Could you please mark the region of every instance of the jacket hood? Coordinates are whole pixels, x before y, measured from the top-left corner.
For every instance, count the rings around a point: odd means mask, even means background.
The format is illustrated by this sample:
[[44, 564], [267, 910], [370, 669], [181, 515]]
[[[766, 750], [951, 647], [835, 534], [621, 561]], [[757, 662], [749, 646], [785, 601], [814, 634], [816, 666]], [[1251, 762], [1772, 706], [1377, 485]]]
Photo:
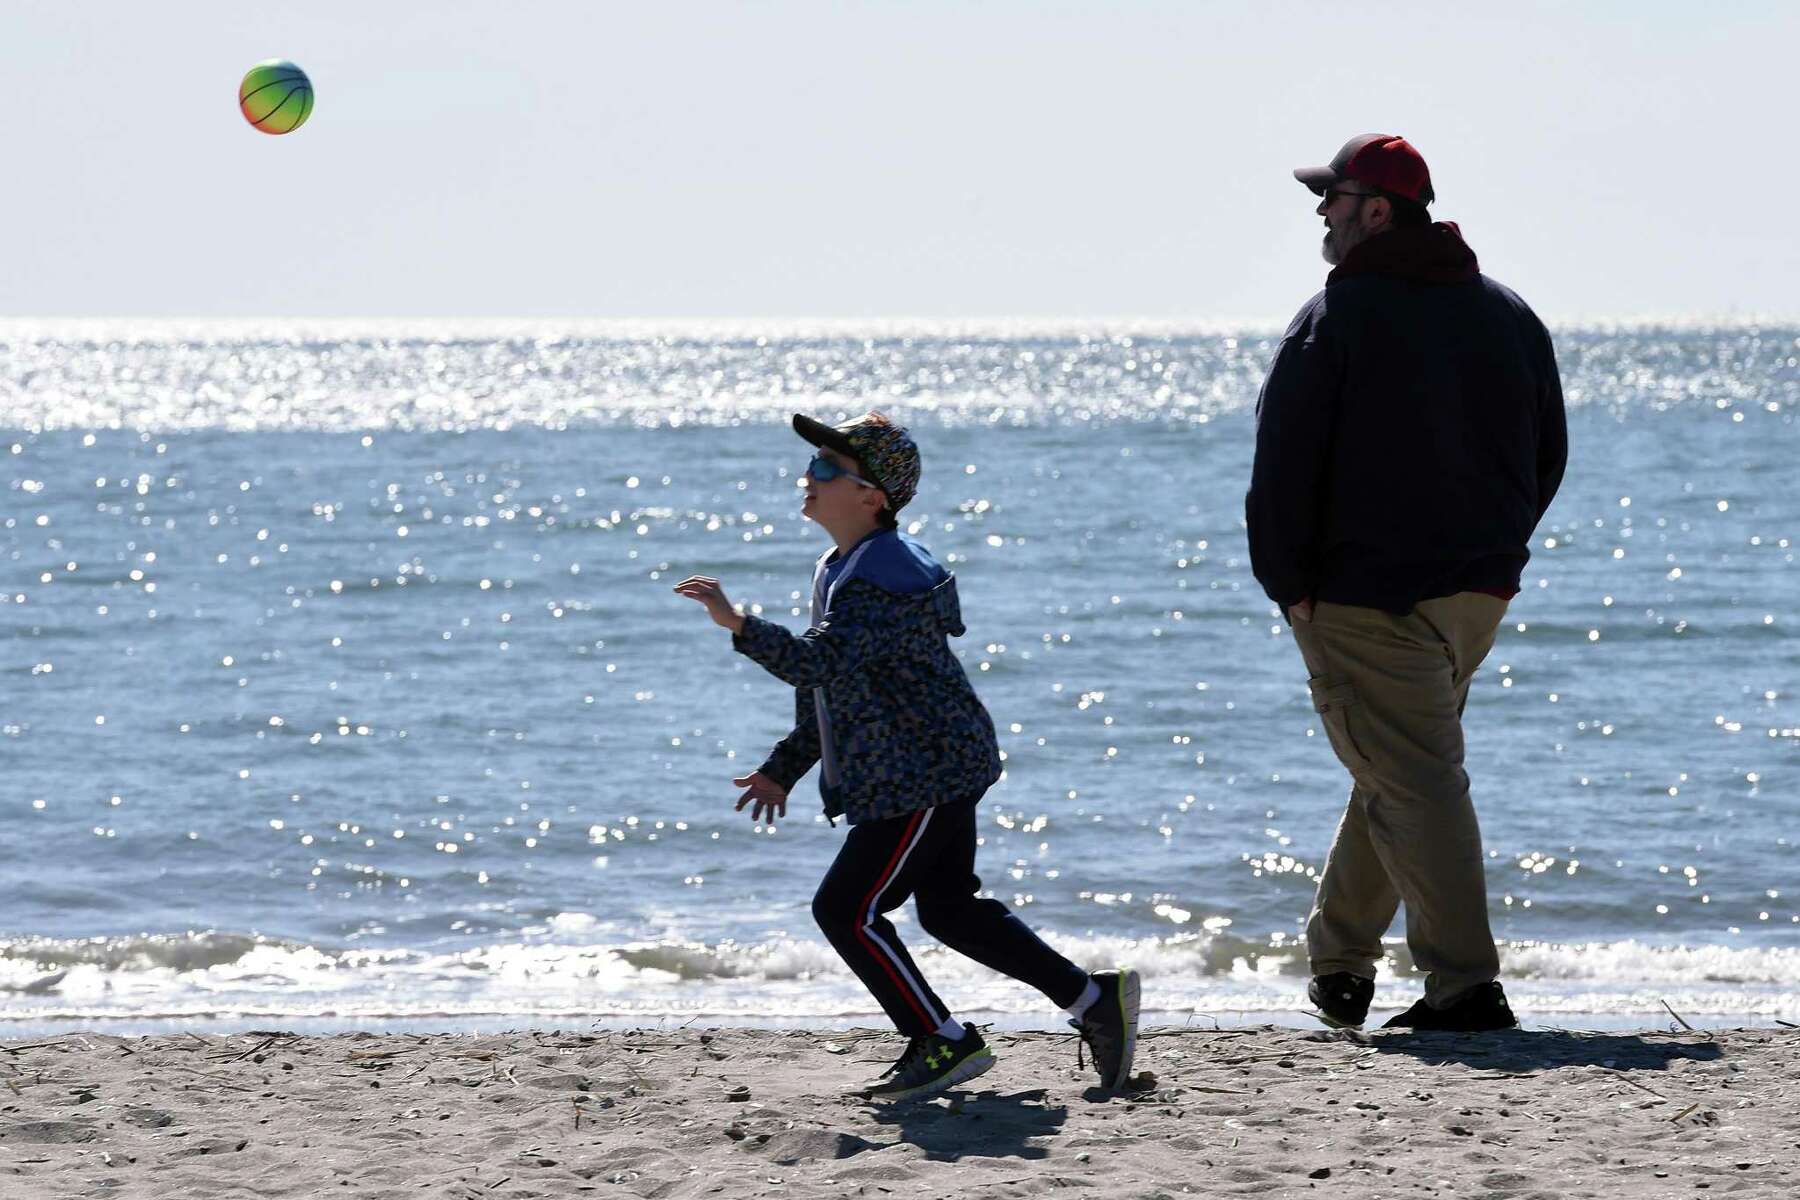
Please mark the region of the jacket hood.
[[[850, 552], [856, 563], [854, 577], [868, 581], [890, 593], [903, 594], [927, 592], [948, 578], [948, 571], [935, 560], [927, 549], [906, 535], [896, 531], [882, 530], [870, 534]], [[826, 561], [837, 565], [847, 560], [834, 552]]]
[[953, 575], [930, 555], [929, 550], [905, 535], [889, 530], [870, 535], [854, 552], [854, 566], [850, 574], [832, 585], [832, 590], [868, 588], [880, 594], [891, 620], [922, 625], [932, 632], [952, 637], [961, 636], [965, 631]]
[[1417, 282], [1443, 284], [1470, 282], [1479, 277], [1479, 265], [1475, 253], [1463, 239], [1456, 223], [1440, 222], [1421, 228], [1391, 228], [1357, 245], [1327, 277], [1327, 286], [1359, 275], [1377, 275]]
[[955, 576], [946, 574], [935, 586], [922, 591], [900, 592], [893, 591], [872, 580], [858, 576], [845, 582], [845, 589], [870, 589], [878, 593], [891, 620], [909, 623], [920, 621], [933, 632], [950, 637], [961, 637], [966, 630], [961, 614]]

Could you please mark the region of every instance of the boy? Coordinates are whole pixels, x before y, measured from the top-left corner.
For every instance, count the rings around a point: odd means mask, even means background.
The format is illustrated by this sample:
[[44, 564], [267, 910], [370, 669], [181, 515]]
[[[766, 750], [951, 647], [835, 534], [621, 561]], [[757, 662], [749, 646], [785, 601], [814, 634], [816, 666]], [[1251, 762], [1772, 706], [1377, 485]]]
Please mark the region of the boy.
[[964, 633], [954, 579], [923, 547], [898, 532], [896, 514], [914, 495], [920, 472], [919, 452], [905, 429], [875, 412], [836, 428], [796, 414], [794, 430], [819, 449], [807, 468], [802, 513], [823, 526], [836, 545], [819, 559], [813, 580], [811, 626], [803, 636], [735, 610], [716, 579], [694, 575], [674, 590], [705, 605], [713, 621], [733, 632], [733, 647], [796, 689], [796, 724], [757, 771], [732, 782], [745, 789], [735, 807], [753, 804], [752, 819], [785, 817], [787, 791], [818, 761], [825, 812], [850, 822], [847, 838], [813, 900], [813, 914], [828, 939], [910, 1041], [903, 1055], [863, 1095], [896, 1101], [933, 1095], [987, 1071], [995, 1060], [977, 1029], [960, 1024], [925, 980], [884, 915], [914, 896], [921, 927], [952, 949], [1038, 989], [1066, 1011], [1091, 1050], [1104, 1087], [1119, 1088], [1130, 1077], [1140, 1000], [1138, 975], [1129, 969], [1088, 974], [1041, 941], [998, 900], [977, 898], [975, 805], [1001, 773], [994, 727], [946, 639]]

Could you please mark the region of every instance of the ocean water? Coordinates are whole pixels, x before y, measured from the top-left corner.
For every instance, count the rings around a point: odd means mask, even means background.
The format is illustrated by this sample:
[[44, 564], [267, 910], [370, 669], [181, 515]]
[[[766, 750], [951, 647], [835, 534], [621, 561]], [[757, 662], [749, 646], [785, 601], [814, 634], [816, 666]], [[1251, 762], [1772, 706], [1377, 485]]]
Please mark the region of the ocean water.
[[[1076, 959], [1136, 964], [1158, 1019], [1293, 1019], [1305, 976], [1300, 929], [1347, 784], [1316, 723], [1292, 639], [1249, 573], [1241, 519], [1255, 399], [1274, 331], [1147, 324], [940, 326], [63, 325], [12, 323], [0, 344], [0, 1038], [63, 1028], [406, 1027], [689, 1021], [840, 1024], [879, 1016], [813, 928], [807, 905], [838, 841], [804, 781], [779, 829], [734, 813], [732, 785], [786, 729], [791, 695], [669, 587], [695, 571], [797, 629], [821, 532], [797, 515], [805, 447], [785, 425], [796, 409], [833, 418], [879, 406], [914, 427], [927, 464], [909, 527], [958, 574], [970, 631], [957, 648], [999, 727], [1008, 772], [981, 807], [984, 884]], [[1690, 326], [1558, 330], [1570, 414], [1572, 465], [1468, 710], [1469, 755], [1509, 993], [1529, 1020], [1643, 1025], [1681, 1014], [1741, 1022], [1800, 1021], [1800, 488], [1800, 328]], [[1038, 996], [934, 947], [904, 918], [926, 969], [963, 1014], [1023, 1025], [1055, 1023]], [[1398, 927], [1377, 1004], [1402, 1005], [1418, 991]]]

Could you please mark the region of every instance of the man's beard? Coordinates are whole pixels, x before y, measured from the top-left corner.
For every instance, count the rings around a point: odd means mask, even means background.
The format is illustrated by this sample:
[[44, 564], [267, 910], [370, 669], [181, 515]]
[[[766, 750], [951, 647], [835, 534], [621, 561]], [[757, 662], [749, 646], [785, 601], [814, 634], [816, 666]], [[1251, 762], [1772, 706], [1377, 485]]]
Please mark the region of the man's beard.
[[1321, 254], [1325, 261], [1332, 266], [1340, 265], [1357, 242], [1355, 225], [1343, 227], [1328, 227], [1321, 245]]

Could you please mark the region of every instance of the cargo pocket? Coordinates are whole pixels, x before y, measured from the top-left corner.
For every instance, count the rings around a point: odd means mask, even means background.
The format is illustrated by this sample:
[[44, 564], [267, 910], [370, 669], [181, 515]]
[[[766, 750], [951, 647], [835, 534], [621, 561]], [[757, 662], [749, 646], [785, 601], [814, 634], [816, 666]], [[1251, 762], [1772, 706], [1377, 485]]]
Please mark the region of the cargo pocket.
[[1357, 706], [1357, 697], [1353, 685], [1316, 675], [1308, 681], [1315, 710], [1319, 713], [1334, 751], [1342, 763], [1353, 772], [1368, 765], [1370, 761], [1356, 741], [1353, 732], [1352, 712]]

